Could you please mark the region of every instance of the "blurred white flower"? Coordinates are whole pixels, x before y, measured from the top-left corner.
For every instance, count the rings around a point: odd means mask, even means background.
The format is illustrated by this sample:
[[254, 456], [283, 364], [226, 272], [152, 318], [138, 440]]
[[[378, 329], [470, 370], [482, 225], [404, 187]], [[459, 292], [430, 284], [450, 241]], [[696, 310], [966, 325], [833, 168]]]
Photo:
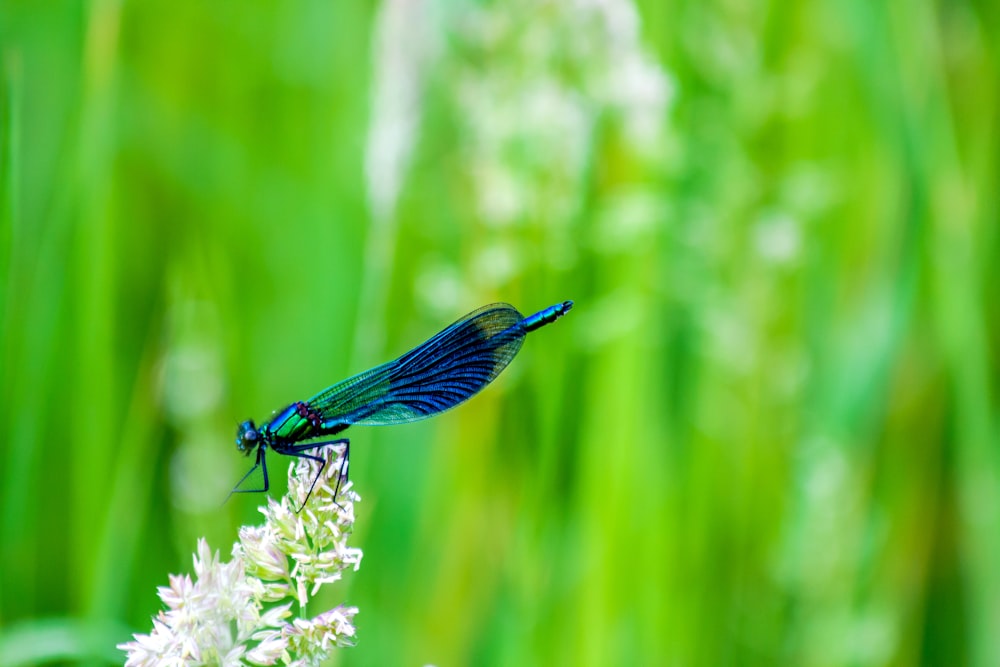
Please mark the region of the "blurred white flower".
[[[366, 170], [374, 228], [370, 252], [366, 252], [362, 297], [368, 303], [378, 295], [373, 288], [391, 271], [395, 239], [392, 215], [414, 152], [427, 99], [439, 99], [452, 122], [428, 127], [428, 155], [447, 156], [446, 169], [460, 176], [455, 190], [488, 230], [470, 238], [473, 246], [465, 246], [465, 264], [453, 270], [464, 277], [485, 266], [492, 270], [478, 288], [497, 292], [543, 262], [547, 268], [568, 269], [576, 260], [577, 235], [573, 225], [596, 188], [604, 187], [601, 161], [608, 155], [659, 165], [669, 161], [668, 113], [674, 94], [674, 82], [642, 42], [640, 17], [633, 0], [511, 0], [501, 3], [436, 3], [423, 0], [386, 0], [376, 22], [373, 116], [366, 152]], [[419, 280], [416, 290], [431, 311], [436, 308], [436, 274]], [[514, 234], [531, 240], [515, 249], [517, 262], [483, 250], [509, 242]], [[359, 331], [359, 340], [378, 340], [376, 331]], [[538, 227], [538, 233], [524, 236], [522, 226]]]
[[376, 224], [389, 224], [409, 166], [422, 114], [423, 84], [427, 67], [437, 50], [430, 3], [420, 0], [385, 0], [376, 17], [373, 60], [375, 65], [372, 100], [372, 120], [368, 135], [365, 156], [365, 170], [369, 204]]
[[561, 226], [577, 212], [600, 120], [619, 126], [632, 151], [644, 154], [662, 149], [667, 109], [673, 95], [673, 84], [665, 72], [641, 46], [638, 12], [631, 0], [592, 0], [560, 1], [514, 0], [477, 5], [453, 24], [458, 56], [453, 64], [454, 97], [475, 196], [484, 222], [497, 228], [526, 220], [545, 220], [548, 225]]
[[137, 634], [133, 641], [118, 646], [128, 652], [127, 666], [222, 664], [227, 665], [319, 664], [336, 647], [351, 645], [357, 632], [352, 622], [358, 608], [339, 606], [312, 618], [290, 618], [295, 600], [301, 610], [323, 584], [339, 580], [345, 567], [359, 568], [362, 550], [346, 546], [354, 523], [354, 503], [361, 499], [346, 483], [336, 499], [333, 494], [341, 464], [340, 449], [324, 448], [326, 464], [307, 505], [296, 515], [291, 508], [301, 506], [320, 465], [308, 459], [299, 459], [289, 467], [289, 494], [279, 502], [269, 498], [263, 525], [240, 529], [240, 541], [233, 546], [233, 560], [221, 563], [218, 552], [213, 553], [204, 539], [200, 539], [194, 559], [194, 579], [187, 575], [169, 575], [169, 585], [158, 589], [166, 609], [153, 619], [153, 631], [148, 635]]
[[789, 215], [779, 212], [772, 212], [764, 216], [758, 221], [753, 230], [754, 244], [759, 255], [765, 260], [775, 265], [782, 265], [789, 264], [795, 261], [801, 252], [801, 232], [798, 222]]

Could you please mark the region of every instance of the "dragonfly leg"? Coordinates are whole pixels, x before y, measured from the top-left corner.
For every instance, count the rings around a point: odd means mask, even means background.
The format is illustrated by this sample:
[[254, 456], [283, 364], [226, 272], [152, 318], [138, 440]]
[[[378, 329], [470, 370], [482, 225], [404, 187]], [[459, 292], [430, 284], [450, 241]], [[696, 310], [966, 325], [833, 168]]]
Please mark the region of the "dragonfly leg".
[[334, 495], [335, 502], [341, 510], [345, 510], [335, 501], [338, 495], [343, 481], [348, 481], [349, 467], [349, 461], [350, 443], [349, 439], [344, 439], [344, 450], [340, 470], [338, 473], [338, 479]]
[[[241, 479], [234, 487], [226, 499], [227, 501], [233, 493], [266, 492], [269, 490], [269, 480], [267, 472], [265, 451], [266, 447], [262, 445], [258, 449], [255, 464]], [[263, 488], [259, 489], [241, 489], [239, 488], [246, 480], [258, 467], [262, 467], [263, 477]]]
[[308, 501], [315, 486], [326, 465], [326, 460], [322, 458], [305, 452], [327, 446], [345, 445], [344, 461], [338, 474], [338, 480], [334, 496], [334, 503], [343, 511], [343, 507], [335, 501], [341, 485], [341, 478], [346, 470], [347, 457], [349, 450], [349, 439], [339, 439], [335, 440], [284, 447], [275, 450], [284, 455], [309, 459], [319, 463], [320, 467], [311, 484], [305, 500], [296, 513], [300, 512]]

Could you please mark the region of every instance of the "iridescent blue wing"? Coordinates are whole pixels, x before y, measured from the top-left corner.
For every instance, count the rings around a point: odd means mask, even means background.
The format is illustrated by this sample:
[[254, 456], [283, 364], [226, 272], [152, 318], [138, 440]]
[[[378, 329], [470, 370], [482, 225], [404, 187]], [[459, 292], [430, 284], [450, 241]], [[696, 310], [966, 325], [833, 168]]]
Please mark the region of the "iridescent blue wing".
[[467, 400], [489, 384], [509, 363], [519, 350], [526, 333], [536, 327], [511, 305], [492, 304], [473, 311], [401, 357], [336, 384], [309, 400], [306, 405], [319, 416], [325, 431], [342, 424], [385, 425], [416, 421], [447, 410]]

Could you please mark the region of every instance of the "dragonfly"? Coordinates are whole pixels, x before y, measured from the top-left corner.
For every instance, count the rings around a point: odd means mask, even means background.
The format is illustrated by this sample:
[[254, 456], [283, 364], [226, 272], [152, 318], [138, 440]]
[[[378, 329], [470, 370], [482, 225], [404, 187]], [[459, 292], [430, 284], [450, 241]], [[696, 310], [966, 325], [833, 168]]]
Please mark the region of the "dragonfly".
[[[229, 493], [267, 492], [269, 488], [266, 454], [269, 449], [281, 455], [313, 460], [320, 465], [300, 510], [306, 505], [327, 461], [314, 453], [320, 448], [344, 446], [344, 453], [333, 498], [337, 497], [348, 470], [350, 441], [346, 438], [319, 440], [338, 434], [353, 425], [381, 426], [413, 422], [433, 416], [461, 404], [482, 390], [504, 370], [520, 349], [526, 335], [563, 317], [573, 306], [573, 301], [566, 300], [526, 317], [510, 304], [498, 303], [484, 306], [469, 313], [399, 358], [353, 376], [329, 387], [306, 401], [297, 401], [278, 412], [267, 422], [258, 427], [252, 419], [242, 422], [237, 428], [236, 448], [248, 457], [256, 454], [255, 464]], [[263, 488], [240, 488], [259, 467], [263, 474]]]

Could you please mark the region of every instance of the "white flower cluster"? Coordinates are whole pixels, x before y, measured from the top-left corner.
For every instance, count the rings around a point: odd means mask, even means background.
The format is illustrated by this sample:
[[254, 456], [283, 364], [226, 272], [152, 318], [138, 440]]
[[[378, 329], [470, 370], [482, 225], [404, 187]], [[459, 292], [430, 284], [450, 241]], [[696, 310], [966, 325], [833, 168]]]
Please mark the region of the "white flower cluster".
[[217, 551], [213, 554], [204, 538], [199, 541], [194, 560], [195, 577], [171, 575], [169, 586], [159, 588], [159, 596], [167, 608], [153, 619], [153, 631], [118, 647], [128, 652], [126, 666], [251, 665], [315, 665], [328, 657], [333, 648], [351, 645], [357, 632], [352, 622], [358, 608], [339, 606], [312, 618], [291, 618], [294, 601], [302, 611], [323, 584], [339, 581], [345, 568], [359, 569], [362, 550], [346, 546], [354, 521], [353, 503], [361, 499], [346, 482], [335, 499], [334, 495], [343, 451], [327, 447], [324, 451], [326, 464], [307, 505], [297, 514], [292, 510], [302, 506], [320, 465], [308, 459], [299, 459], [289, 468], [289, 493], [279, 502], [269, 498], [267, 507], [260, 508], [266, 519], [261, 526], [242, 528], [230, 562], [221, 562]]
[[673, 96], [673, 83], [664, 70], [641, 46], [639, 14], [631, 0], [513, 0], [505, 3], [487, 3], [466, 14], [453, 34], [463, 56], [455, 61], [456, 71], [448, 78], [456, 83], [455, 93], [475, 195], [485, 222], [499, 227], [532, 217], [553, 224], [565, 223], [582, 204], [579, 198], [602, 122], [618, 126], [631, 151], [661, 151], [667, 109]]

